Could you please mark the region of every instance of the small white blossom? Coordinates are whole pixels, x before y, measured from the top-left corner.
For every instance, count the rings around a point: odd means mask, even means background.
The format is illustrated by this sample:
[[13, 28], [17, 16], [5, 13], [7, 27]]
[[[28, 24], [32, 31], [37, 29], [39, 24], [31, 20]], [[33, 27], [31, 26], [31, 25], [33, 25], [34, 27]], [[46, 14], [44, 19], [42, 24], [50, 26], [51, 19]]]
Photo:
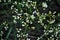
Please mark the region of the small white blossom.
[[17, 35], [18, 39], [20, 36], [18, 33]]
[[28, 16], [28, 13], [24, 13], [24, 15]]
[[22, 26], [25, 26], [25, 24], [22, 24]]
[[28, 37], [27, 40], [30, 40]]
[[60, 24], [57, 25], [60, 26]]
[[44, 35], [48, 35], [50, 33], [46, 32], [45, 31]]
[[40, 40], [39, 36], [37, 40]]
[[29, 23], [29, 20], [26, 20], [27, 23]]
[[21, 4], [20, 1], [19, 4]]
[[49, 22], [51, 24], [55, 22], [55, 20], [53, 20]]
[[24, 23], [24, 21], [21, 22]]
[[27, 0], [27, 2], [31, 2], [33, 1]]
[[2, 32], [1, 30], [1, 34], [4, 34], [3, 30]]
[[46, 2], [44, 2], [42, 3], [42, 7], [43, 7], [47, 8], [48, 6]]
[[0, 0], [0, 1], [1, 2], [3, 1]]
[[23, 35], [23, 37], [25, 36], [27, 35]]
[[23, 8], [24, 6], [24, 4], [20, 4], [22, 5]]
[[25, 35], [28, 36], [28, 33]]
[[14, 12], [17, 13], [19, 12], [15, 10]]
[[34, 19], [36, 17], [33, 15], [31, 15], [31, 18]]
[[49, 30], [50, 33], [54, 31], [53, 30]]
[[17, 20], [18, 19], [21, 17], [17, 16]]
[[19, 30], [21, 31], [23, 29], [20, 28]]
[[54, 35], [51, 36], [54, 37]]
[[34, 5], [32, 6], [36, 6], [36, 2], [33, 2]]
[[12, 17], [14, 17], [14, 19], [17, 19], [16, 16], [13, 15]]
[[4, 27], [6, 31], [8, 28], [8, 27]]
[[14, 5], [13, 6], [12, 4], [11, 9], [13, 9]]
[[7, 23], [3, 22], [4, 25]]
[[28, 33], [24, 36], [28, 37]]
[[30, 21], [30, 24], [32, 24], [32, 21]]
[[25, 1], [21, 2], [24, 3], [25, 3]]
[[23, 11], [24, 10], [21, 10], [21, 14]]
[[60, 13], [58, 13], [58, 16], [60, 16]]
[[36, 10], [32, 13], [35, 14], [37, 13]]
[[55, 11], [52, 13], [55, 14], [57, 12]]
[[21, 31], [18, 30], [17, 32], [19, 33]]
[[37, 7], [34, 6], [33, 8], [35, 9]]
[[15, 10], [18, 11], [18, 9]]
[[35, 27], [30, 27], [33, 29], [35, 29]]
[[28, 7], [28, 3], [24, 4]]
[[16, 15], [20, 16], [23, 14], [20, 13]]
[[17, 21], [15, 20], [12, 21], [15, 23], [17, 23]]
[[17, 1], [16, 0], [13, 4], [17, 5]]

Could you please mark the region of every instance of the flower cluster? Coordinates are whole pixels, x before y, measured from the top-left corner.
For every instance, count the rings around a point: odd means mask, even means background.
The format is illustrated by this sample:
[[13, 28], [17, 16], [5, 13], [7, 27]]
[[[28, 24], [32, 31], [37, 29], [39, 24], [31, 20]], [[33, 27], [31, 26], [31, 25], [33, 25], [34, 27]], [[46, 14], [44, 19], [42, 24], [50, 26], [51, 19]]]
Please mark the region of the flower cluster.
[[[13, 19], [10, 22], [8, 19], [7, 20], [4, 20], [4, 22], [1, 24], [1, 27], [3, 27], [3, 28], [1, 28], [2, 29], [0, 35], [2, 37], [4, 35], [5, 32], [3, 31], [3, 29], [6, 31], [7, 36], [5, 36], [7, 40], [9, 38], [9, 35], [11, 36], [12, 35], [14, 37], [15, 36], [15, 39], [18, 39], [18, 40], [30, 40], [30, 38], [27, 37], [30, 36], [29, 33], [32, 29], [33, 33], [32, 33], [33, 35], [35, 34], [33, 34], [34, 32], [34, 30], [38, 33], [39, 30], [41, 30], [41, 32], [39, 32], [39, 33], [43, 32], [42, 36], [40, 36], [40, 33], [38, 37], [35, 36], [37, 38], [37, 40], [40, 40], [40, 39], [43, 40], [45, 37], [47, 40], [55, 40], [56, 37], [56, 40], [59, 40], [59, 38], [60, 36], [59, 36], [60, 34], [59, 33], [60, 33], [60, 13], [58, 13], [55, 11], [52, 12], [52, 11], [49, 11], [48, 13], [44, 13], [44, 12], [40, 13], [40, 10], [38, 9], [38, 7], [37, 7], [37, 2], [36, 1], [33, 2], [33, 1], [27, 1], [27, 2], [25, 2], [23, 1], [23, 2], [17, 2], [16, 0], [15, 2], [12, 4], [12, 6], [11, 6], [11, 14], [10, 15], [12, 15], [10, 16], [9, 19]], [[42, 6], [43, 9], [45, 10], [47, 7], [49, 7], [46, 2], [43, 2], [41, 3], [42, 5], [39, 4], [39, 5]], [[31, 36], [31, 37], [34, 37], [34, 36]], [[11, 16], [12, 18], [10, 18]], [[44, 8], [46, 8], [44, 9]], [[8, 31], [8, 30], [10, 30]], [[42, 31], [42, 30], [44, 30]], [[12, 33], [14, 33], [12, 34]], [[7, 21], [8, 20], [8, 21]], [[37, 31], [36, 31], [37, 30]], [[7, 33], [8, 32], [8, 33]], [[36, 35], [37, 35], [37, 34]], [[5, 39], [5, 38], [4, 39]]]

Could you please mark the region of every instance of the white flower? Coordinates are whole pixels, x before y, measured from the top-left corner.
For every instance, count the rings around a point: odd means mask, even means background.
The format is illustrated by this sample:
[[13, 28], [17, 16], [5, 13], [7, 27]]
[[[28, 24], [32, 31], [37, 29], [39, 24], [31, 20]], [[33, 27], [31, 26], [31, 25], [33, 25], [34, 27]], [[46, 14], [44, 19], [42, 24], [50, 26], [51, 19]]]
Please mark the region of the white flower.
[[55, 11], [52, 13], [55, 14], [57, 12]]
[[21, 4], [20, 1], [19, 4]]
[[18, 9], [15, 10], [18, 11]]
[[25, 35], [28, 36], [28, 33]]
[[17, 19], [15, 15], [11, 16], [15, 18], [13, 19]]
[[23, 35], [23, 37], [25, 36], [27, 35]]
[[17, 32], [19, 33], [21, 31], [18, 30]]
[[17, 5], [17, 1], [16, 0], [14, 4]]
[[53, 30], [49, 30], [50, 33], [54, 31]]
[[26, 3], [24, 1], [21, 3]]
[[0, 1], [1, 2], [3, 1], [0, 0]]
[[24, 4], [20, 4], [22, 5], [23, 8], [24, 6]]
[[41, 23], [42, 26], [44, 26], [44, 23]]
[[20, 36], [18, 33], [17, 35], [18, 39]]
[[36, 17], [33, 15], [31, 15], [31, 18], [34, 19]]
[[28, 16], [28, 13], [24, 13], [24, 15]]
[[35, 9], [37, 7], [34, 6], [33, 8]]
[[23, 14], [18, 14], [16, 15], [21, 16]]
[[27, 0], [27, 2], [31, 2], [33, 1]]
[[60, 13], [58, 13], [58, 16], [60, 16]]
[[8, 28], [8, 27], [4, 27], [6, 31]]
[[33, 29], [35, 29], [35, 27], [30, 27]]
[[48, 6], [46, 2], [43, 2], [42, 5], [42, 7], [47, 8]]
[[29, 23], [29, 20], [26, 20], [27, 23]]
[[17, 16], [17, 20], [18, 19], [21, 17]]
[[21, 10], [21, 14], [23, 11], [24, 10]]
[[37, 13], [36, 10], [32, 13], [35, 14]]
[[3, 32], [2, 30], [0, 33], [3, 34], [5, 33]]
[[55, 22], [55, 20], [53, 20], [49, 22], [51, 24]]
[[4, 26], [6, 23], [7, 22], [3, 22]]
[[32, 21], [30, 21], [30, 24], [32, 24]]
[[46, 32], [43, 34], [47, 35], [50, 34]]
[[23, 29], [20, 28], [19, 30], [21, 31]]
[[39, 36], [37, 39], [38, 40], [40, 40]]
[[54, 37], [54, 35], [51, 36]]
[[32, 6], [36, 6], [36, 2], [33, 2], [34, 5]]
[[12, 21], [15, 23], [17, 23], [17, 21], [15, 20]]
[[24, 22], [25, 21], [22, 21], [22, 25]]
[[25, 26], [23, 23], [22, 26]]
[[12, 17], [16, 17], [14, 14]]
[[57, 25], [60, 26], [60, 24]]
[[12, 4], [11, 9], [13, 9], [14, 5], [13, 6]]
[[40, 21], [37, 22], [40, 23]]
[[24, 4], [28, 7], [28, 3]]
[[42, 23], [42, 19], [39, 19], [40, 23]]

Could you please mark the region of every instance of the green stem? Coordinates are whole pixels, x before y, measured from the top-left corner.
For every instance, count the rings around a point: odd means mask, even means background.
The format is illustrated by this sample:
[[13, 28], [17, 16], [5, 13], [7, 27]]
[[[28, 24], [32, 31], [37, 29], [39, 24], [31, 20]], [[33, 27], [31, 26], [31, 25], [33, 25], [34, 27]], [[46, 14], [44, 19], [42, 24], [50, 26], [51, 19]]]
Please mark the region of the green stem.
[[13, 28], [11, 27], [7, 35], [5, 40], [7, 40]]

